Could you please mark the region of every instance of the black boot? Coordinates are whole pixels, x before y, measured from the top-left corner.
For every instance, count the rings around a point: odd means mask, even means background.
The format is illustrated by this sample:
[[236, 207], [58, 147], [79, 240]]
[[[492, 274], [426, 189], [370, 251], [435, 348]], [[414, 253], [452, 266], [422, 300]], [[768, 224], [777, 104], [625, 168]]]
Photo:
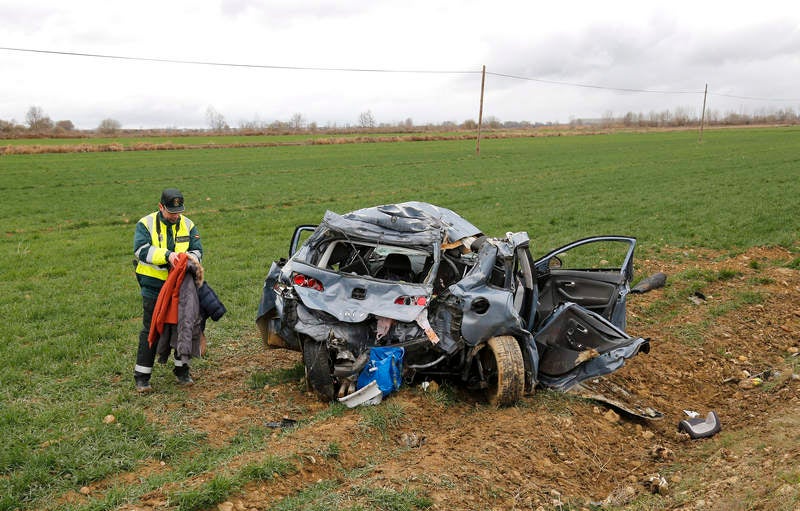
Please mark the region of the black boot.
[[135, 388], [138, 393], [149, 393], [154, 391], [149, 382], [151, 376], [148, 374], [138, 372], [134, 372]]
[[180, 366], [174, 366], [173, 372], [177, 378], [177, 382], [179, 386], [184, 386], [188, 387], [194, 384], [194, 382], [190, 375], [188, 365], [184, 365]]

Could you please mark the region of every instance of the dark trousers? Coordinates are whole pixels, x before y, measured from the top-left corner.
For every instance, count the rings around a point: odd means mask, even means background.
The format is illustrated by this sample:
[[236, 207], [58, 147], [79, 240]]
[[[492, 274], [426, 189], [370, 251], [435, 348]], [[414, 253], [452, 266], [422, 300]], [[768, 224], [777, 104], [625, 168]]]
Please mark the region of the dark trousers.
[[148, 340], [154, 309], [156, 304], [156, 299], [146, 297], [142, 297], [143, 309], [142, 328], [139, 334], [139, 342], [136, 361], [135, 376], [138, 378], [149, 379], [156, 358], [157, 342], [150, 348]]
[[[142, 329], [139, 334], [139, 341], [134, 377], [136, 380], [149, 381], [157, 354], [158, 342], [154, 343], [151, 348], [148, 341], [152, 318], [157, 300], [145, 297], [143, 297], [143, 312]], [[173, 372], [176, 376], [189, 375], [189, 366], [184, 364], [178, 365], [177, 360]]]

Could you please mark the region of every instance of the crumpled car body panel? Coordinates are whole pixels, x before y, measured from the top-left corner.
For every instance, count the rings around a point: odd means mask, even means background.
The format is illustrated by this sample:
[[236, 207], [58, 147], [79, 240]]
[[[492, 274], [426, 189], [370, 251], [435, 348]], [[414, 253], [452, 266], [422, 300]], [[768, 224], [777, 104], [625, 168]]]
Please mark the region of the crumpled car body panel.
[[561, 304], [540, 328], [534, 337], [543, 361], [539, 367], [539, 378], [542, 385], [561, 390], [566, 390], [580, 382], [616, 371], [625, 361], [641, 351], [649, 352], [649, 342], [642, 338], [633, 338], [604, 318], [573, 303]]
[[[649, 348], [648, 340], [625, 334], [625, 302], [632, 273], [634, 237], [606, 236], [582, 239], [534, 260], [529, 251], [530, 240], [526, 232], [508, 233], [502, 238], [487, 238], [478, 228], [450, 210], [418, 201], [366, 208], [342, 215], [329, 211], [302, 245], [298, 230], [293, 237], [289, 260], [274, 261], [265, 280], [256, 322], [266, 345], [303, 351], [310, 379], [320, 382], [328, 395], [332, 383], [344, 391], [371, 346], [404, 346], [406, 376], [442, 376], [457, 379], [470, 388], [496, 389], [499, 371], [524, 377], [525, 390], [531, 391], [538, 384], [564, 391], [583, 380], [612, 372], [632, 356]], [[558, 266], [575, 252], [602, 244], [621, 245], [623, 254], [603, 268], [569, 268]], [[518, 394], [500, 388], [501, 403], [514, 401]], [[330, 377], [320, 367], [320, 360], [329, 362]]]
[[327, 312], [335, 317], [340, 321], [353, 323], [364, 321], [371, 315], [387, 317], [403, 322], [411, 322], [424, 310], [424, 306], [413, 304], [396, 304], [395, 299], [400, 296], [431, 296], [432, 286], [421, 284], [398, 282], [388, 282], [369, 279], [356, 275], [340, 275], [332, 271], [324, 270], [296, 261], [292, 266], [292, 271], [317, 279], [324, 287], [325, 293], [312, 289], [296, 286], [295, 290], [299, 299], [306, 307]]

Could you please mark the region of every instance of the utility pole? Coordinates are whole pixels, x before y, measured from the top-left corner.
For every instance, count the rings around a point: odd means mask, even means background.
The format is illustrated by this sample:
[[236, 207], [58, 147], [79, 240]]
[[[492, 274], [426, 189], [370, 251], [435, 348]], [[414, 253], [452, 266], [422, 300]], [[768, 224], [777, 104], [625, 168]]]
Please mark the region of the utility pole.
[[485, 65], [483, 65], [482, 70], [481, 90], [480, 99], [479, 116], [477, 133], [476, 154], [478, 157], [480, 154], [480, 143], [482, 122], [483, 104], [484, 100], [485, 78]]
[[703, 106], [701, 117], [701, 121], [699, 135], [699, 143], [702, 143], [703, 139], [703, 135], [704, 123], [706, 105], [707, 91], [708, 87], [706, 82], [705, 86]]

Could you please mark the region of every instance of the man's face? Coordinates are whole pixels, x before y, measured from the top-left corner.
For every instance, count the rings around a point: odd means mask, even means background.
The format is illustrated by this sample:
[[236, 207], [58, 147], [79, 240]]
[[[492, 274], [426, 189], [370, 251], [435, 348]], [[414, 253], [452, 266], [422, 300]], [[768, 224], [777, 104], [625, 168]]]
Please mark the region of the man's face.
[[179, 219], [182, 213], [170, 213], [163, 204], [159, 204], [159, 209], [164, 219], [169, 222], [175, 224]]

